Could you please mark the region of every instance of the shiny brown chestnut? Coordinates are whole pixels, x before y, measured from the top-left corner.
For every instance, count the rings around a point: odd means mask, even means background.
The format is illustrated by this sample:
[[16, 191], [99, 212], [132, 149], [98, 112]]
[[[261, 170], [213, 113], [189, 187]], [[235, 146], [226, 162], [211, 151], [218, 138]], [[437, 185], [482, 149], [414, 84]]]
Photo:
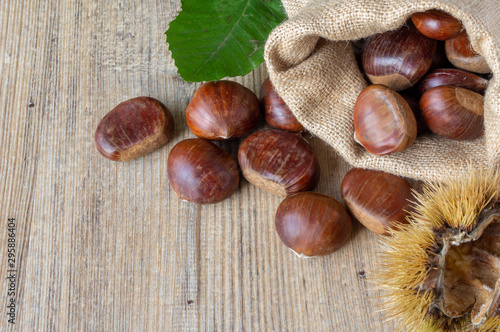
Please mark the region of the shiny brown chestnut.
[[260, 97], [265, 113], [265, 119], [268, 125], [275, 128], [285, 130], [296, 132], [303, 132], [305, 129], [298, 121], [281, 97], [276, 92], [269, 78], [267, 78], [263, 83], [260, 89]]
[[456, 37], [461, 31], [463, 29], [462, 24], [459, 20], [450, 15], [439, 10], [428, 10], [430, 11], [414, 13], [411, 17], [411, 19], [415, 26], [421, 33], [430, 38], [438, 40], [447, 40]]
[[239, 149], [238, 154], [238, 159], [244, 178], [252, 184], [277, 196], [284, 197], [292, 195], [302, 191], [306, 191], [314, 189], [318, 182], [320, 171], [318, 160], [310, 144], [305, 141], [299, 134], [289, 132], [276, 129], [258, 131], [244, 140]]
[[449, 139], [458, 140], [472, 140], [482, 136], [484, 131], [483, 120], [483, 96], [475, 92], [460, 87], [444, 86], [439, 86], [429, 90], [422, 95], [420, 102], [420, 107], [425, 121], [430, 130], [436, 134]]
[[174, 130], [174, 121], [172, 116], [168, 109], [161, 104], [158, 100], [148, 97], [137, 97], [123, 102], [119, 104], [103, 117], [97, 126], [94, 139], [95, 145], [100, 154], [106, 158], [115, 161], [126, 161], [143, 156], [152, 152], [166, 144], [172, 138]]
[[447, 68], [445, 69], [438, 69], [425, 76], [419, 84], [419, 89], [422, 94], [431, 89], [437, 86], [447, 85], [460, 87], [483, 94], [488, 84], [488, 80], [472, 73], [463, 70], [452, 68]]
[[361, 92], [356, 101], [353, 111], [355, 132], [355, 136], [359, 143], [367, 150], [371, 153], [377, 155], [384, 155], [401, 151], [405, 149], [413, 143], [417, 134], [417, 125], [415, 117], [410, 107], [403, 97], [393, 90], [383, 85], [370, 85]]
[[209, 141], [196, 138], [183, 140], [174, 146], [169, 155], [167, 163], [167, 175], [172, 189], [176, 192], [180, 199], [199, 204], [210, 204], [217, 203], [227, 198], [233, 194], [237, 188], [239, 183], [239, 173], [237, 163], [228, 153]]
[[476, 73], [484, 74], [491, 73], [491, 70], [484, 57], [475, 51], [472, 47], [467, 33], [464, 29], [458, 36], [445, 42], [445, 48], [446, 54], [449, 60], [455, 67]]
[[429, 69], [436, 51], [437, 45], [437, 41], [429, 38], [421, 34], [415, 27], [404, 26], [395, 31], [389, 31], [373, 37], [368, 41], [362, 55], [362, 65], [365, 73], [372, 83], [385, 85], [397, 91], [400, 91], [412, 87]]
[[192, 132], [198, 137], [213, 140], [221, 140], [245, 136], [251, 129], [255, 127], [258, 121], [260, 110], [259, 100], [253, 92], [240, 84], [236, 82], [228, 81], [214, 81], [202, 84], [197, 90], [187, 108], [186, 113], [186, 117], [187, 123]]
[[290, 197], [282, 201], [277, 211], [275, 220], [276, 230], [280, 238], [284, 244], [300, 257], [322, 256], [332, 253], [341, 247], [347, 240], [352, 230], [352, 221], [349, 215], [343, 206], [333, 198], [329, 196], [312, 192], [303, 192]]
[[342, 182], [341, 189], [341, 194], [345, 204], [348, 209], [357, 220], [374, 233], [387, 235], [389, 229], [401, 224], [406, 223], [406, 217], [411, 209], [410, 202], [414, 199], [411, 185], [405, 180], [394, 175], [383, 172], [356, 168], [352, 168], [345, 176]]

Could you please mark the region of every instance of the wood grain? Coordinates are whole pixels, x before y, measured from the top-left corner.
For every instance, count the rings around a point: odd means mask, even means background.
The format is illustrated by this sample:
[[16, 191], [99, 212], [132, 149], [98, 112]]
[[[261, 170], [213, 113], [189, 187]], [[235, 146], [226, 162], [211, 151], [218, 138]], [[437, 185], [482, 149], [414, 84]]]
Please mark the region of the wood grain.
[[[166, 162], [169, 150], [180, 140], [193, 136], [186, 125], [184, 111], [198, 84], [184, 82], [178, 75], [167, 49], [163, 33], [180, 8], [180, 2], [172, 0], [125, 1], [72, 0], [58, 1], [28, 0], [24, 1], [0, 0], [0, 217], [1, 331], [380, 331], [394, 331], [392, 323], [384, 322], [377, 306], [379, 293], [371, 289], [364, 278], [377, 265], [377, 238], [357, 223], [350, 241], [336, 253], [323, 258], [300, 260], [281, 244], [274, 230], [274, 213], [281, 200], [243, 181], [232, 199], [213, 206], [199, 206], [179, 201], [169, 186], [166, 174]], [[141, 95], [158, 98], [170, 108], [176, 121], [175, 137], [167, 146], [147, 156], [125, 163], [112, 162], [100, 157], [93, 144], [93, 136], [98, 120], [121, 101]], [[349, 166], [329, 147], [316, 138], [309, 138], [319, 157], [322, 175], [317, 191], [340, 199], [340, 183]], [[17, 273], [16, 325], [7, 323], [7, 228], [7, 218], [16, 218]], [[235, 80], [256, 92], [267, 75], [262, 67], [245, 77]], [[220, 143], [235, 156], [239, 141]]]

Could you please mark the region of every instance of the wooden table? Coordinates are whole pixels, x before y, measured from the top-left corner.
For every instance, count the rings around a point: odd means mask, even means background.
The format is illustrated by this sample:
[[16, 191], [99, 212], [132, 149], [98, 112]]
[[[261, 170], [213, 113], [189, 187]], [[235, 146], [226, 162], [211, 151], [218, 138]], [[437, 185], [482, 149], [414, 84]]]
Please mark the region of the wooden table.
[[[366, 278], [377, 265], [377, 238], [357, 223], [349, 242], [337, 252], [326, 257], [300, 260], [281, 243], [274, 230], [274, 214], [281, 200], [243, 181], [232, 198], [213, 206], [199, 206], [179, 201], [169, 186], [166, 174], [166, 162], [169, 151], [180, 140], [193, 136], [186, 125], [184, 111], [198, 84], [186, 83], [178, 76], [163, 33], [180, 8], [179, 0], [124, 1], [74, 0], [54, 1], [36, 0], [0, 0], [0, 221], [0, 265], [1, 281], [0, 330], [47, 331], [197, 331], [393, 331], [394, 325], [384, 320], [379, 310], [379, 293], [370, 286]], [[93, 136], [98, 121], [119, 102], [140, 95], [158, 98], [173, 111], [176, 124], [175, 137], [167, 146], [147, 156], [125, 163], [111, 162], [100, 156], [94, 147]], [[318, 139], [309, 137], [319, 159], [323, 173], [317, 191], [340, 199], [340, 183], [349, 166], [328, 146]], [[263, 66], [246, 77], [234, 79], [256, 92], [267, 75]], [[15, 218], [15, 266], [8, 266], [8, 218]], [[8, 323], [9, 286], [12, 280], [15, 286], [15, 325]], [[239, 141], [223, 144], [235, 156]]]

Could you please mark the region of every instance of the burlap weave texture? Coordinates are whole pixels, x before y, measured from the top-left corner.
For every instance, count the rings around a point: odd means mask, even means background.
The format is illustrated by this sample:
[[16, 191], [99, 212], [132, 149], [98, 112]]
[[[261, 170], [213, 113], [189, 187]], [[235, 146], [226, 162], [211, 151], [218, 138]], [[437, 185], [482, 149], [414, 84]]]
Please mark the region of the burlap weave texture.
[[[278, 93], [285, 101], [301, 123], [313, 134], [328, 142], [346, 161], [357, 167], [382, 170], [395, 174], [421, 180], [440, 181], [450, 173], [458, 175], [466, 171], [469, 160], [478, 167], [487, 167], [500, 164], [500, 84], [497, 77], [500, 72], [500, 2], [496, 0], [441, 0], [431, 1], [409, 0], [282, 0], [289, 19], [276, 28], [270, 35], [266, 45], [265, 56], [270, 78]], [[473, 141], [453, 141], [430, 134], [419, 137], [408, 150], [386, 156], [373, 156], [354, 141], [354, 130], [352, 111], [357, 96], [367, 85], [356, 63], [350, 41], [398, 28], [405, 23], [412, 13], [424, 11], [434, 8], [441, 9], [461, 20], [469, 35], [474, 49], [484, 55], [493, 73], [485, 97], [485, 136]]]

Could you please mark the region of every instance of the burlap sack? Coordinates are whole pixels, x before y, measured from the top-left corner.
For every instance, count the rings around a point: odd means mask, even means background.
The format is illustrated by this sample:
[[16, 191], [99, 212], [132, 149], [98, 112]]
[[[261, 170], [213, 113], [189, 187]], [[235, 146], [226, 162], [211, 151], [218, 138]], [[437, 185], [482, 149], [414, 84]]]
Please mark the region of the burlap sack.
[[[500, 163], [500, 89], [497, 75], [500, 71], [500, 0], [438, 0], [434, 1], [406, 0], [282, 0], [289, 19], [275, 29], [270, 35], [266, 45], [265, 56], [270, 78], [276, 89], [302, 124], [312, 133], [330, 144], [346, 161], [357, 167], [382, 170], [395, 174], [422, 180], [440, 181], [449, 172], [457, 175], [467, 170], [466, 163], [471, 160], [478, 168]], [[352, 116], [352, 109], [358, 95], [367, 85], [357, 67], [351, 45], [348, 41], [399, 28], [414, 12], [425, 11], [434, 8], [442, 9], [462, 21], [469, 34], [474, 49], [486, 57], [488, 63], [494, 74], [485, 95], [485, 134], [483, 138], [468, 142], [457, 142], [432, 135], [420, 136], [410, 148], [402, 152], [384, 156], [373, 156], [354, 141], [354, 128]]]

